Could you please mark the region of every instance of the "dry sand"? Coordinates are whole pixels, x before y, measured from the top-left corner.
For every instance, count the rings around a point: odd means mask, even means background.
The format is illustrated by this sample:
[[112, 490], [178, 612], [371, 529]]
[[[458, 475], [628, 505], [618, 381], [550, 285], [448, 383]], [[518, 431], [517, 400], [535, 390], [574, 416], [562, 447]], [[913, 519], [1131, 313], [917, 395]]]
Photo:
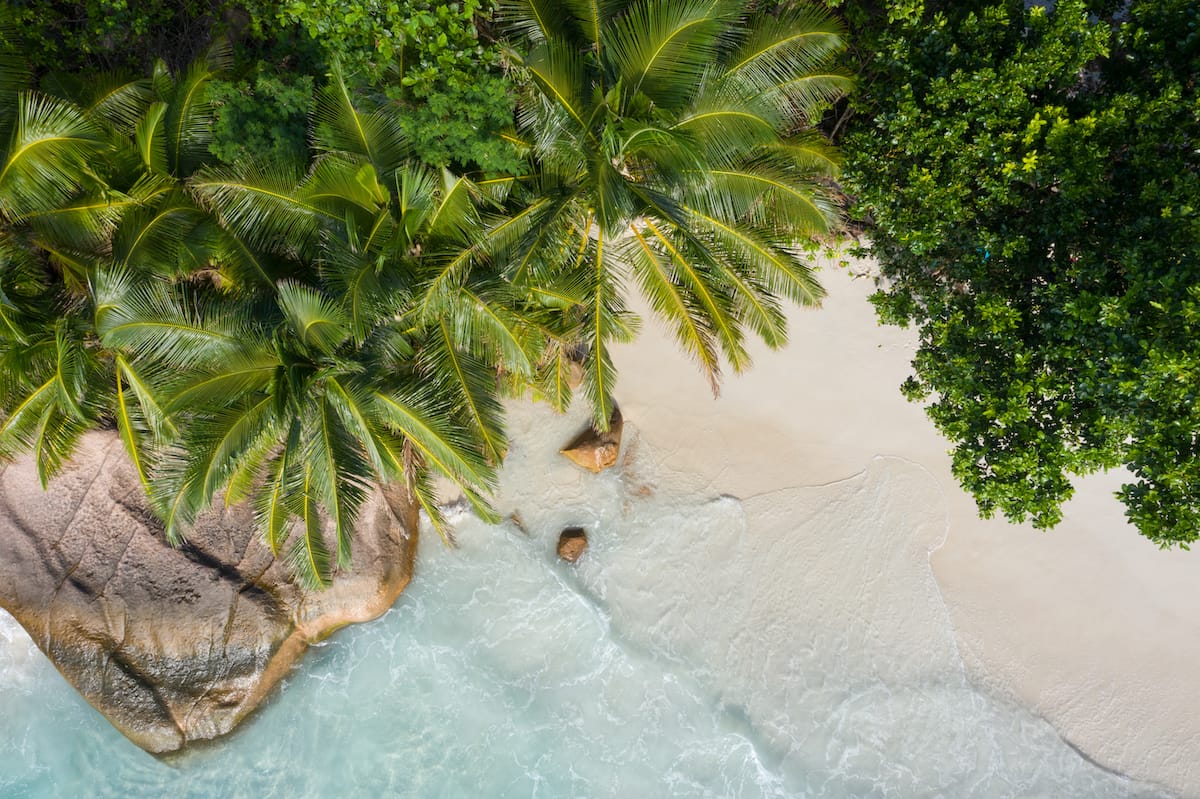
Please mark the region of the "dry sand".
[[887, 482], [890, 468], [927, 471], [935, 485], [927, 500], [946, 521], [945, 534], [925, 542], [967, 673], [978, 686], [1030, 708], [1053, 724], [1067, 741], [1105, 767], [1160, 784], [1187, 797], [1200, 797], [1200, 702], [1194, 695], [1196, 664], [1200, 663], [1200, 625], [1191, 616], [1200, 605], [1200, 553], [1161, 552], [1127, 525], [1111, 492], [1120, 478], [1105, 474], [1083, 482], [1061, 525], [1051, 533], [977, 517], [973, 503], [951, 477], [946, 444], [919, 408], [898, 393], [916, 344], [914, 332], [878, 326], [867, 298], [873, 288], [863, 263], [842, 269], [827, 263], [820, 275], [830, 294], [822, 310], [792, 312], [791, 345], [782, 352], [755, 351], [755, 366], [746, 374], [726, 379], [721, 397], [714, 400], [698, 370], [679, 356], [668, 334], [648, 319], [638, 342], [616, 351], [621, 406], [664, 469], [691, 476], [695, 488], [748, 500], [771, 492], [832, 483], [871, 471]]

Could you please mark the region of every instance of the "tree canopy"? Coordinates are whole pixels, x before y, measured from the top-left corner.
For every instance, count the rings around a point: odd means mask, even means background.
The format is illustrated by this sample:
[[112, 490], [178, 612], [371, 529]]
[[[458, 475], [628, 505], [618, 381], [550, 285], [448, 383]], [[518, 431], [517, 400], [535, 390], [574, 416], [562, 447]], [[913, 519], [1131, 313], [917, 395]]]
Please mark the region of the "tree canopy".
[[865, 87], [847, 143], [847, 184], [856, 197], [884, 277], [875, 301], [883, 321], [918, 326], [920, 345], [905, 392], [928, 403], [929, 415], [953, 444], [953, 473], [975, 496], [981, 511], [1048, 527], [1058, 522], [1074, 476], [1124, 465], [1133, 475], [1119, 495], [1141, 533], [1166, 547], [1200, 538], [1200, 9], [1192, 0], [1134, 0], [1128, 3], [1065, 1], [1045, 5], [995, 0], [950, 3], [890, 0], [880, 15], [859, 14]]
[[736, 373], [749, 364], [744, 342], [748, 331], [775, 348], [787, 342], [780, 299], [815, 305], [824, 293], [800, 257], [799, 244], [834, 229], [838, 213], [826, 180], [837, 172], [837, 160], [823, 138], [805, 126], [853, 83], [831, 63], [845, 45], [840, 24], [813, 6], [768, 15], [733, 2], [644, 2], [583, 5], [553, 0], [527, 0], [502, 4], [500, 24], [525, 53], [520, 66], [527, 73], [518, 102], [516, 138], [529, 156], [529, 174], [503, 183], [514, 213], [489, 233], [490, 246], [507, 265], [506, 278], [541, 298], [567, 306], [589, 351], [584, 386], [599, 428], [608, 426], [615, 376], [608, 343], [633, 337], [636, 322], [627, 311], [628, 283], [635, 283], [717, 390], [723, 359]]

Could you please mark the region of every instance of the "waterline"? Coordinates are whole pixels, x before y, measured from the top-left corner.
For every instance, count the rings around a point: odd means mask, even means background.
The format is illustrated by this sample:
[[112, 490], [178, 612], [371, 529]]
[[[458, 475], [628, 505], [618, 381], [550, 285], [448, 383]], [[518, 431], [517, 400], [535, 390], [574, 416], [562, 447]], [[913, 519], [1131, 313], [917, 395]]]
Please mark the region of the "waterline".
[[[510, 523], [491, 528], [468, 516], [458, 521], [459, 550], [448, 551], [430, 534], [422, 540], [418, 576], [389, 614], [374, 623], [344, 629], [309, 654], [267, 705], [235, 736], [172, 764], [161, 763], [128, 743], [71, 690], [6, 616], [0, 622], [0, 797], [307, 797], [328, 796], [479, 797], [782, 797], [1144, 799], [1166, 795], [1107, 773], [1078, 756], [1044, 721], [981, 695], [964, 678], [944, 607], [928, 569], [927, 550], [945, 525], [929, 476], [899, 460], [879, 459], [851, 479], [746, 499], [682, 490], [671, 475], [658, 473], [649, 447], [628, 454], [625, 468], [592, 477], [554, 454], [580, 420], [549, 417], [536, 409], [513, 419], [515, 434], [498, 502], [503, 512], [519, 511], [527, 533]], [[552, 548], [559, 529], [572, 524], [588, 528], [592, 546], [576, 568], [557, 561]]]

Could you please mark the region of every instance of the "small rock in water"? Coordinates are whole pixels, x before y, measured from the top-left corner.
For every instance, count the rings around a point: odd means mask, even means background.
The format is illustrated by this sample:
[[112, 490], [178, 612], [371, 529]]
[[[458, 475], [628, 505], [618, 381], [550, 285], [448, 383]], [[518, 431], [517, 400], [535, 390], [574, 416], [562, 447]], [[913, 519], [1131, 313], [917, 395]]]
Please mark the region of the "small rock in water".
[[609, 430], [601, 433], [589, 428], [570, 442], [560, 453], [578, 465], [596, 473], [612, 466], [616, 463], [620, 450], [623, 422], [619, 409], [614, 409], [609, 425]]
[[576, 563], [589, 546], [585, 529], [577, 527], [568, 527], [561, 532], [557, 548], [557, 553], [560, 558], [570, 563]]

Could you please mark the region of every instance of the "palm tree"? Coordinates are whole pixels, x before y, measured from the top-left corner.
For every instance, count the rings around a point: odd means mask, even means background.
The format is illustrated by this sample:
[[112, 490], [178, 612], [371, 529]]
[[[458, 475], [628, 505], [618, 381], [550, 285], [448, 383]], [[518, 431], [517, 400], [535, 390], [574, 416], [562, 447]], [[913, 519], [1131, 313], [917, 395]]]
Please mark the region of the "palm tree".
[[485, 499], [506, 446], [497, 398], [501, 380], [529, 375], [554, 321], [521, 312], [508, 284], [486, 268], [466, 269], [485, 196], [467, 179], [413, 165], [396, 119], [386, 110], [362, 111], [336, 72], [314, 111], [313, 142], [320, 155], [304, 175], [276, 166], [246, 164], [200, 170], [187, 188], [237, 241], [297, 265], [290, 276], [252, 290], [218, 293], [204, 287], [136, 278], [128, 268], [110, 273], [97, 285], [97, 328], [106, 347], [134, 359], [150, 360], [157, 375], [174, 375], [153, 388], [178, 436], [162, 453], [151, 483], [170, 537], [182, 536], [193, 518], [223, 490], [229, 502], [253, 497], [262, 534], [311, 584], [327, 584], [334, 564], [321, 533], [321, 517], [327, 515], [336, 531], [336, 561], [347, 563], [355, 520], [371, 484], [398, 485], [438, 523], [440, 518], [430, 477], [434, 472], [452, 480], [485, 518], [495, 518]]
[[0, 458], [28, 449], [35, 451], [40, 476], [44, 483], [65, 462], [82, 432], [100, 422], [106, 403], [103, 390], [106, 368], [89, 342], [86, 294], [80, 290], [85, 281], [76, 269], [75, 251], [103, 246], [100, 221], [86, 214], [71, 224], [40, 224], [39, 216], [51, 214], [104, 183], [92, 166], [104, 162], [113, 148], [106, 129], [75, 104], [26, 89], [27, 72], [9, 55], [0, 64], [4, 76], [0, 85], [0, 199], [0, 406], [7, 412], [0, 426]]
[[44, 483], [64, 464], [84, 430], [114, 421], [147, 491], [152, 490], [148, 474], [155, 444], [165, 442], [174, 429], [156, 401], [153, 373], [143, 374], [136, 357], [104, 347], [94, 327], [105, 306], [96, 302], [96, 287], [111, 270], [134, 272], [146, 280], [186, 280], [214, 269], [228, 287], [243, 281], [269, 282], [264, 257], [221, 228], [190, 192], [187, 177], [204, 164], [211, 113], [204, 99], [204, 84], [222, 68], [226, 55], [217, 49], [177, 79], [160, 63], [148, 81], [117, 74], [48, 77], [39, 93], [6, 82], [0, 89], [0, 133], [9, 144], [0, 161], [0, 344], [0, 364], [6, 378], [0, 386], [0, 406], [9, 411], [0, 426], [0, 456], [32, 449]]
[[[500, 20], [509, 37], [524, 51], [525, 94], [519, 99], [516, 138], [529, 150], [531, 175], [481, 184], [509, 203], [510, 212], [491, 226], [479, 247], [504, 266], [504, 276], [533, 304], [558, 308], [577, 324], [577, 338], [587, 350], [584, 387], [600, 430], [609, 423], [615, 374], [607, 345], [633, 337], [637, 321], [626, 307], [627, 281], [634, 281], [717, 391], [723, 358], [737, 372], [750, 363], [744, 345], [747, 328], [775, 348], [787, 341], [780, 298], [815, 305], [824, 293], [798, 255], [798, 242], [829, 231], [836, 221], [835, 205], [821, 181], [836, 171], [829, 148], [806, 123], [850, 87], [850, 79], [828, 65], [844, 45], [839, 24], [812, 6], [774, 16], [747, 12], [747, 4], [720, 0], [654, 0], [579, 2], [568, 0], [509, 0], [500, 4]], [[550, 366], [560, 374], [571, 352], [559, 348]], [[564, 405], [568, 394], [562, 389], [555, 398]]]
[[227, 502], [253, 497], [265, 538], [313, 584], [327, 584], [333, 565], [320, 530], [322, 517], [333, 521], [338, 563], [347, 562], [355, 519], [371, 483], [398, 484], [439, 523], [430, 476], [437, 471], [455, 482], [486, 518], [494, 516], [484, 497], [506, 448], [496, 396], [503, 382], [527, 377], [557, 320], [522, 312], [507, 283], [472, 260], [484, 194], [468, 180], [411, 165], [397, 119], [385, 111], [362, 112], [338, 75], [323, 94], [313, 121], [318, 158], [310, 165], [265, 164], [211, 165], [203, 148], [209, 119], [203, 86], [220, 66], [218, 53], [176, 78], [160, 66], [149, 81], [107, 75], [85, 83], [62, 78], [49, 83], [55, 94], [9, 91], [1, 118], [10, 132], [0, 165], [0, 386], [0, 456], [33, 449], [44, 481], [61, 467], [86, 429], [114, 422], [171, 540], [182, 539], [195, 515], [224, 490]]

